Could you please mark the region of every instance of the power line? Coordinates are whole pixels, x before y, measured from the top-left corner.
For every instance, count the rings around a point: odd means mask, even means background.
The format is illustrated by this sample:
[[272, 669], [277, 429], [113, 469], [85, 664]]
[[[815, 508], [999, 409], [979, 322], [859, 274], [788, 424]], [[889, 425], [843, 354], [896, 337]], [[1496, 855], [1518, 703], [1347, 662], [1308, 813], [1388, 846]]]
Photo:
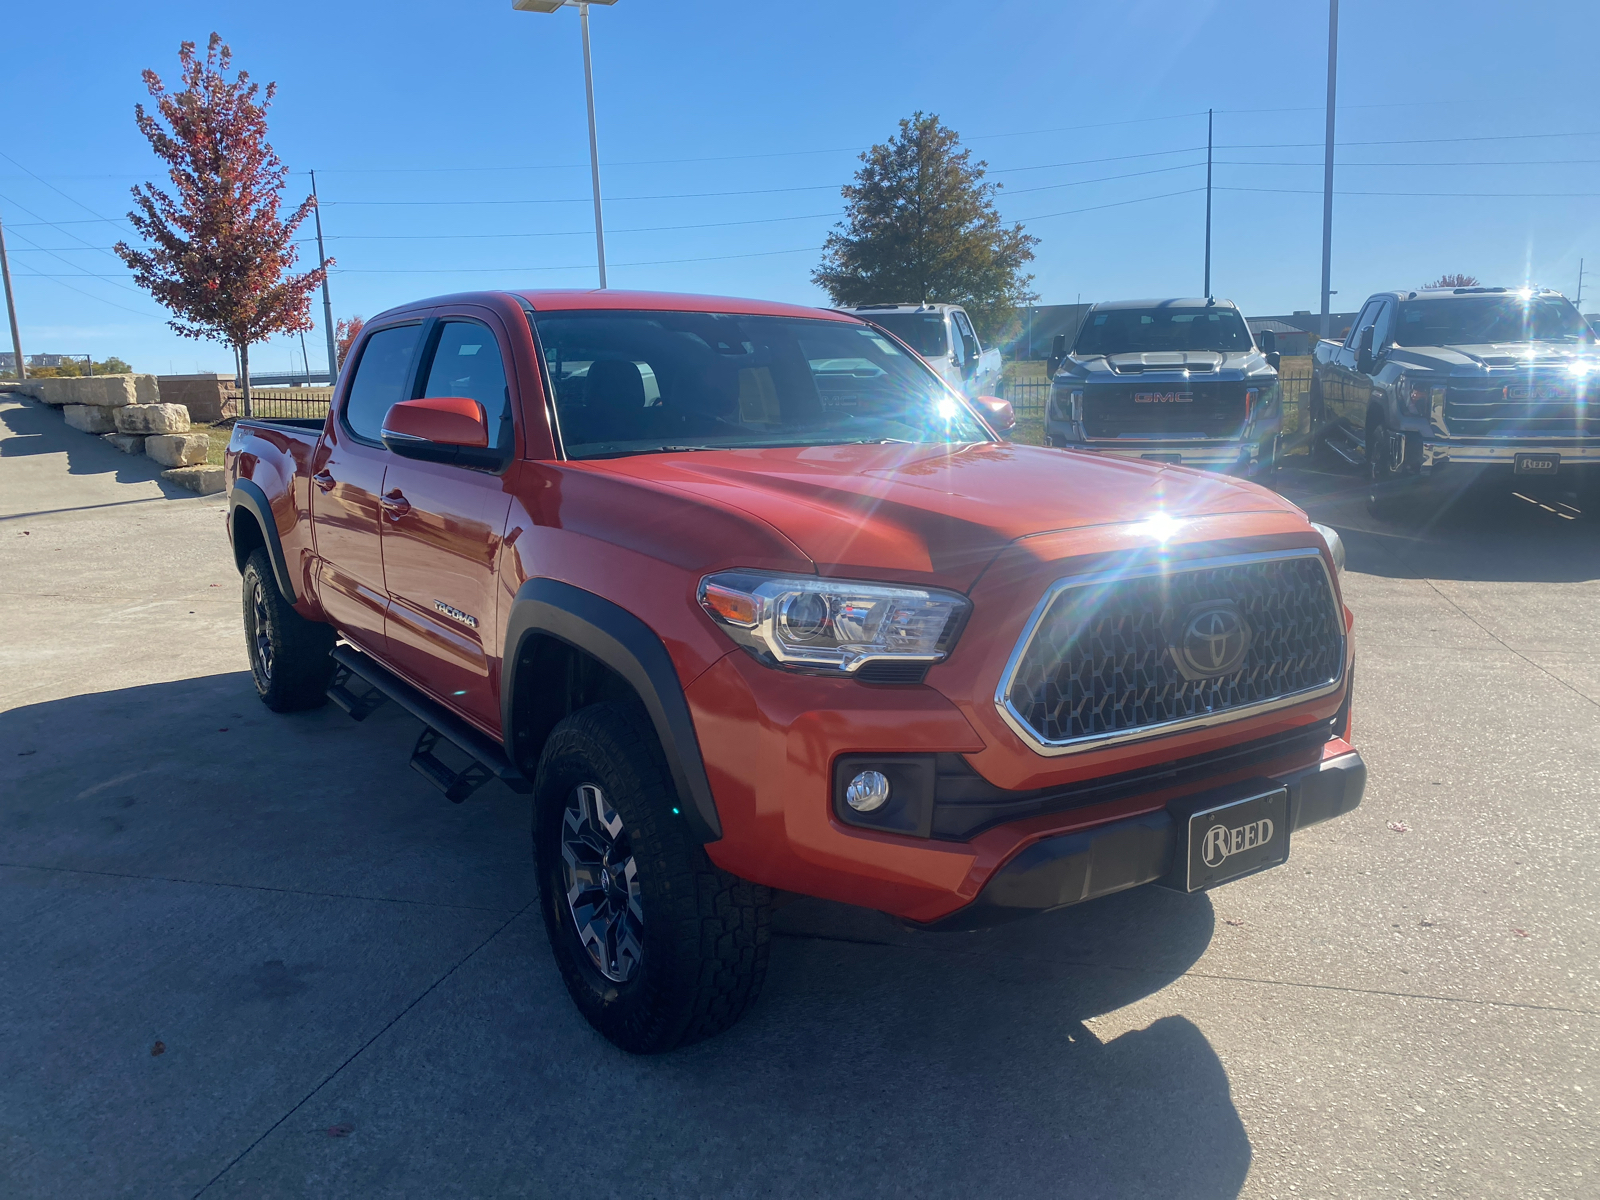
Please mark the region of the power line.
[[[1336, 162], [1337, 167], [1405, 167], [1409, 168], [1443, 166], [1450, 167], [1552, 165], [1589, 165], [1600, 164], [1600, 159], [1564, 159], [1560, 160], [1435, 161], [1417, 162]], [[1322, 168], [1323, 164], [1319, 162], [1217, 160], [1219, 165], [1306, 167]]]
[[[1349, 141], [1335, 142], [1336, 146], [1369, 146], [1434, 144], [1574, 137], [1587, 137], [1600, 136], [1600, 130], [1587, 132], [1541, 133], [1432, 138]], [[1323, 143], [1259, 143], [1219, 145], [1217, 149], [1300, 148], [1322, 147]]]
[[[1369, 196], [1443, 198], [1457, 197], [1466, 198], [1587, 198], [1600, 196], [1600, 192], [1539, 192], [1497, 193], [1450, 191], [1438, 192], [1406, 191], [1356, 191], [1340, 189], [1336, 194], [1343, 196]], [[1220, 187], [1216, 190], [1285, 194], [1322, 194], [1322, 189], [1305, 189]]]
[[1195, 194], [1204, 191], [1203, 186], [1172, 192], [1068, 210], [1020, 218], [1016, 220], [1028, 222], [1134, 204], [1177, 196]]
[[151, 314], [129, 308], [82, 290], [62, 281], [61, 277], [30, 272], [19, 273], [19, 278], [37, 278], [49, 280], [76, 293], [98, 302], [141, 317], [154, 323], [166, 323]]
[[[475, 274], [489, 272], [534, 272], [580, 270], [593, 270], [593, 261], [583, 264], [559, 266], [507, 267], [411, 268], [383, 269], [335, 268], [333, 273], [392, 274]], [[632, 267], [721, 261], [814, 252], [822, 250], [821, 245], [787, 250], [686, 258], [626, 263], [615, 263], [610, 265]]]

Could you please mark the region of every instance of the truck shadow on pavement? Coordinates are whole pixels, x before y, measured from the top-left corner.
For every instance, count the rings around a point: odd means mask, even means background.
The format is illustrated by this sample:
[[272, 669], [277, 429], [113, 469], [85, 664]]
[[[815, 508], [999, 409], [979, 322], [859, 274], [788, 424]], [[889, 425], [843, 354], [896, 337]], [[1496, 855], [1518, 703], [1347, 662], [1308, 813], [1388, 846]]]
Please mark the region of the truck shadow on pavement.
[[1351, 571], [1385, 577], [1492, 582], [1580, 582], [1600, 578], [1600, 513], [1582, 511], [1578, 496], [1539, 480], [1449, 488], [1417, 501], [1414, 507], [1392, 518], [1378, 518], [1367, 510], [1368, 485], [1355, 468], [1304, 465], [1282, 469], [1273, 488], [1308, 512], [1311, 518], [1337, 528], [1345, 542]]
[[12, 1035], [0, 1049], [0, 1109], [20, 1116], [0, 1142], [0, 1171], [25, 1195], [237, 1191], [254, 1194], [1021, 1195], [1234, 1197], [1252, 1159], [1224, 1067], [1201, 1029], [1184, 1017], [1117, 1014], [1180, 977], [1208, 946], [1214, 921], [1210, 900], [1144, 888], [977, 935], [907, 931], [883, 915], [802, 898], [777, 911], [771, 969], [761, 1002], [729, 1033], [665, 1056], [639, 1060], [612, 1048], [578, 1017], [552, 964], [533, 896], [526, 801], [494, 786], [454, 807], [405, 766], [417, 723], [389, 706], [357, 726], [331, 707], [283, 718], [265, 711], [243, 672], [46, 701], [0, 713], [0, 868], [12, 936], [0, 942], [0, 1018]]
[[4, 426], [5, 436], [0, 438], [0, 459], [11, 459], [46, 454], [66, 454], [70, 475], [110, 475], [119, 483], [154, 482], [168, 498], [181, 498], [195, 494], [159, 478], [163, 467], [144, 455], [128, 455], [117, 450], [95, 435], [82, 432], [67, 425], [59, 411], [40, 402], [0, 394], [0, 425]]

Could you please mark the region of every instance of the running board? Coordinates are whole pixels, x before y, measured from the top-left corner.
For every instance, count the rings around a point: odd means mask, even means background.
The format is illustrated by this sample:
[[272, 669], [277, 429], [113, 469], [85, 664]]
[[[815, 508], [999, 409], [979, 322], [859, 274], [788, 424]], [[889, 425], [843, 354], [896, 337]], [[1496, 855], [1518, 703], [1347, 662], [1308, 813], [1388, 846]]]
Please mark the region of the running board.
[[[1366, 463], [1365, 446], [1358, 446], [1353, 435], [1341, 430], [1336, 430], [1324, 439], [1324, 444], [1334, 453], [1351, 465], [1362, 466]], [[1350, 443], [1349, 448], [1335, 440], [1333, 435], [1337, 435], [1341, 441], [1347, 439]]]
[[[392, 700], [425, 724], [410, 761], [413, 768], [441, 790], [452, 802], [460, 803], [490, 779], [498, 779], [515, 792], [528, 795], [533, 790], [530, 780], [513, 765], [500, 746], [465, 721], [352, 646], [342, 643], [329, 652], [337, 665], [334, 684], [327, 691], [331, 700], [359, 721], [385, 700]], [[470, 764], [458, 771], [448, 766], [433, 753], [441, 738], [468, 756]], [[368, 685], [369, 690], [359, 695], [349, 690], [348, 682], [353, 676]]]

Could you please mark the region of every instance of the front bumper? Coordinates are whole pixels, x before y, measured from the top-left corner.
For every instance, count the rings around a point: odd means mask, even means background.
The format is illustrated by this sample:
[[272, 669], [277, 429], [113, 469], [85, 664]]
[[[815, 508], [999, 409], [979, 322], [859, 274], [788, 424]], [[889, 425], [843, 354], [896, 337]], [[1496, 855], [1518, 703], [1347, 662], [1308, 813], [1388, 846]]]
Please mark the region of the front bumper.
[[[1057, 909], [1148, 883], [1182, 887], [1173, 880], [1181, 861], [1185, 822], [1169, 808], [1032, 843], [995, 872], [973, 902], [943, 918], [917, 927], [937, 931], [970, 931]], [[1320, 763], [1268, 780], [1246, 781], [1208, 794], [1184, 797], [1184, 808], [1213, 799], [1224, 800], [1272, 786], [1287, 786], [1290, 833], [1346, 813], [1361, 804], [1367, 772], [1360, 754], [1337, 740]]]
[[1537, 455], [1546, 454], [1559, 456], [1562, 467], [1579, 466], [1589, 469], [1600, 468], [1600, 440], [1594, 439], [1453, 439], [1424, 435], [1421, 440], [1419, 469], [1421, 475], [1428, 476], [1443, 467], [1459, 465], [1512, 468], [1517, 455], [1530, 454]]

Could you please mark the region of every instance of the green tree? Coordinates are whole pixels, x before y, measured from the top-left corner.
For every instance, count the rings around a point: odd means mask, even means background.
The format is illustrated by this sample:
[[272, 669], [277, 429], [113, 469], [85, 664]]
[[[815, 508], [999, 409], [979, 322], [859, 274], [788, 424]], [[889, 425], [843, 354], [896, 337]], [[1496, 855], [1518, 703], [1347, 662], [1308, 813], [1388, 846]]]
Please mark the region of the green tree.
[[822, 262], [811, 278], [840, 306], [898, 302], [945, 302], [965, 306], [985, 341], [992, 341], [1014, 318], [1015, 309], [1037, 298], [1029, 289], [1033, 276], [1024, 272], [1038, 241], [1018, 223], [1006, 227], [994, 205], [1000, 184], [985, 181], [986, 162], [974, 162], [955, 132], [943, 125], [937, 116], [918, 112], [900, 122], [898, 134], [861, 155], [862, 165], [853, 182], [841, 190], [847, 206], [845, 218], [827, 238]]

